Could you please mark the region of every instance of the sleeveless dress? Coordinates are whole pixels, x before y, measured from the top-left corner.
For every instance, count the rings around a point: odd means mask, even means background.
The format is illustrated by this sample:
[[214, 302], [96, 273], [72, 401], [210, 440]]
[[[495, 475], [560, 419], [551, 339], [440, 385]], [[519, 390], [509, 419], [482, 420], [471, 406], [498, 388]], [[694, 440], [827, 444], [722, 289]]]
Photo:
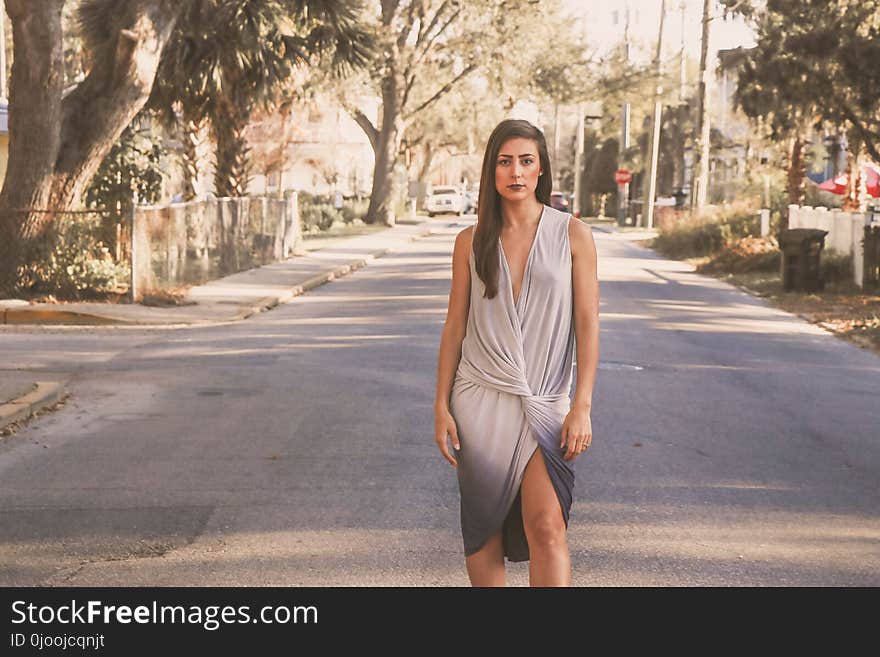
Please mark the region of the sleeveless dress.
[[476, 273], [472, 248], [469, 257], [471, 281], [469, 316], [459, 364], [450, 394], [450, 411], [456, 422], [461, 449], [455, 451], [460, 497], [461, 529], [466, 556], [476, 553], [495, 532], [502, 530], [505, 557], [512, 562], [529, 560], [529, 550], [522, 519], [520, 489], [525, 467], [537, 448], [541, 450], [567, 529], [575, 475], [571, 463], [563, 460], [564, 449], [560, 448], [561, 428], [569, 409], [575, 344], [571, 255], [568, 229], [570, 215], [545, 205], [524, 270], [519, 299], [514, 303], [511, 276], [499, 237], [498, 243], [499, 271], [498, 292], [493, 300], [484, 298], [485, 286]]

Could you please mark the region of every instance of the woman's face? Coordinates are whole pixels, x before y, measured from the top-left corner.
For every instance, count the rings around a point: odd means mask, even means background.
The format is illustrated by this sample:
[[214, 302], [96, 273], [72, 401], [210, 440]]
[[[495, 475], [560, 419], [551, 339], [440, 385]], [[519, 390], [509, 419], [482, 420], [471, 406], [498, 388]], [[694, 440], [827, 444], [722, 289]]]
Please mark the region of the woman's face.
[[510, 201], [521, 201], [534, 196], [541, 170], [537, 141], [525, 138], [512, 138], [501, 144], [495, 165], [495, 182], [496, 188], [501, 197]]

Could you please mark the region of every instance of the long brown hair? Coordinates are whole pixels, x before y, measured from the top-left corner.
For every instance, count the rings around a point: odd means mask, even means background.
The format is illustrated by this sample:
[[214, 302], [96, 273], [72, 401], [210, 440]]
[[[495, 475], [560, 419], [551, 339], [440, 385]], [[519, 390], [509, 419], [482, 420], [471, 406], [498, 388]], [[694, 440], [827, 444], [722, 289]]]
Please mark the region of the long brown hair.
[[478, 203], [478, 216], [473, 238], [473, 247], [476, 272], [485, 285], [485, 297], [492, 300], [498, 292], [499, 262], [498, 240], [503, 226], [501, 211], [501, 198], [495, 186], [495, 172], [498, 154], [502, 145], [511, 138], [525, 138], [537, 142], [541, 172], [535, 191], [537, 200], [545, 205], [550, 205], [550, 197], [552, 189], [552, 177], [546, 141], [542, 131], [527, 121], [516, 119], [507, 119], [498, 124], [489, 137], [483, 160]]

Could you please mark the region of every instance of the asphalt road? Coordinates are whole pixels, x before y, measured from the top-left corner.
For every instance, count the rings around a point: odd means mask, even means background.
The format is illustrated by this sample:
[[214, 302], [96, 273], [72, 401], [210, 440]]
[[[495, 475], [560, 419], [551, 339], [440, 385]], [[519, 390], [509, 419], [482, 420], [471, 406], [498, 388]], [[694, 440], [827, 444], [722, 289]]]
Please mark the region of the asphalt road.
[[[0, 334], [3, 368], [31, 368], [39, 379], [66, 377], [72, 396], [63, 407], [0, 442], [0, 585], [404, 585], [466, 585], [454, 470], [441, 458], [431, 440], [436, 357], [448, 293], [452, 241], [458, 225], [426, 239], [276, 309], [235, 324], [206, 328], [149, 331], [122, 329], [4, 329]], [[568, 535], [575, 585], [757, 585], [879, 585], [880, 576], [880, 359], [729, 286], [596, 229], [600, 261], [601, 364], [594, 396], [594, 447], [577, 461], [575, 498]], [[509, 584], [527, 585], [527, 564], [509, 564]]]

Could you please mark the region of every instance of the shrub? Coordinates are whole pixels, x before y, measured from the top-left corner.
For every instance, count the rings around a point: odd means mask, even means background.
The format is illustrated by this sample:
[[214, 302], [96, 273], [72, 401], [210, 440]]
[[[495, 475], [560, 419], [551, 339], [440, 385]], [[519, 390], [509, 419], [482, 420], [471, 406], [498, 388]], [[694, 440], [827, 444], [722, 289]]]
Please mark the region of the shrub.
[[757, 236], [760, 232], [760, 219], [756, 210], [743, 205], [733, 204], [718, 208], [711, 208], [700, 217], [689, 217], [674, 223], [665, 225], [660, 229], [655, 245], [661, 252], [671, 257], [678, 258], [711, 255], [722, 250], [727, 246], [747, 236]]
[[765, 237], [755, 237], [747, 236], [727, 244], [707, 261], [697, 266], [698, 272], [743, 273], [757, 271], [779, 271], [781, 262], [781, 256], [776, 239], [771, 236]]
[[301, 215], [303, 228], [308, 231], [318, 230], [323, 231], [329, 230], [335, 221], [342, 221], [342, 216], [336, 208], [329, 204], [318, 204], [314, 205], [307, 205], [301, 209]]
[[344, 223], [348, 224], [352, 223], [357, 216], [354, 208], [348, 205], [344, 205], [341, 209], [341, 213]]
[[19, 288], [32, 294], [51, 294], [59, 298], [76, 299], [108, 293], [119, 293], [128, 288], [130, 277], [130, 268], [128, 264], [115, 262], [108, 247], [98, 238], [104, 228], [101, 215], [82, 214], [78, 215], [65, 215], [55, 221], [46, 232], [42, 241], [28, 259], [29, 263], [20, 270]]
[[854, 273], [853, 266], [853, 259], [851, 255], [843, 255], [835, 253], [830, 253], [822, 251], [820, 265], [822, 279], [829, 282], [845, 282], [852, 281]]
[[335, 208], [331, 198], [326, 195], [315, 195], [301, 191], [298, 195], [301, 221], [304, 231], [308, 232], [325, 231], [329, 230], [334, 222], [343, 222], [343, 214]]
[[347, 224], [353, 223], [357, 220], [362, 220], [366, 214], [369, 204], [369, 199], [356, 199], [352, 198], [345, 201], [341, 210], [343, 221]]

